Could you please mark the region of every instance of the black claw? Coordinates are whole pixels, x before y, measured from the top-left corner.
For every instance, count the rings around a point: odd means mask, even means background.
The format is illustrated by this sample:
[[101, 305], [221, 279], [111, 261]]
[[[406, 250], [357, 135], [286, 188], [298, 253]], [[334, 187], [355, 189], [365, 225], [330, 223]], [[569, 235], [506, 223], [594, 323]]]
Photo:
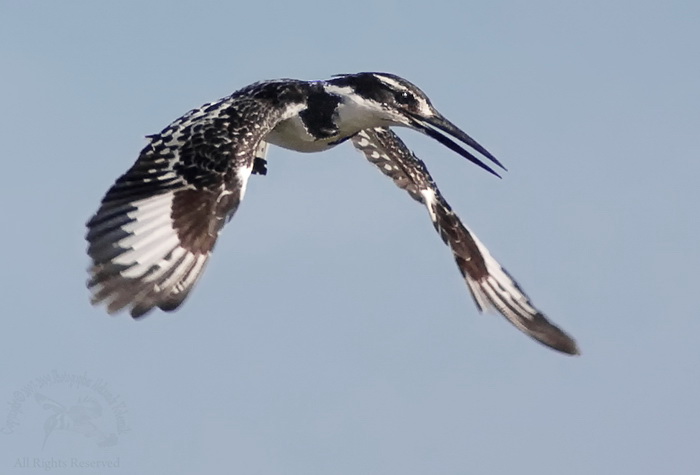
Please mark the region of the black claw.
[[266, 175], [267, 173], [267, 162], [264, 158], [255, 157], [252, 170], [252, 174]]

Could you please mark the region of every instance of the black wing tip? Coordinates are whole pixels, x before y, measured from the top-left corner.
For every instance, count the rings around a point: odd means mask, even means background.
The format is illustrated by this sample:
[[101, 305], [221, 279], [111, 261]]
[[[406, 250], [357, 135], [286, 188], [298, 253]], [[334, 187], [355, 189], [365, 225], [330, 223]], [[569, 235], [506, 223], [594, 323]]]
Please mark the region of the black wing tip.
[[569, 337], [563, 334], [564, 337], [553, 343], [547, 342], [542, 341], [542, 343], [559, 352], [572, 356], [580, 356], [581, 352], [580, 349], [575, 341]]
[[[180, 307], [189, 293], [190, 289], [176, 294], [143, 297], [139, 298], [138, 291], [129, 286], [126, 290], [115, 288], [115, 282], [101, 282], [106, 277], [98, 275], [93, 275], [86, 283], [92, 294], [90, 301], [94, 307], [104, 305], [107, 314], [114, 317], [125, 312], [135, 321], [142, 320], [157, 309], [167, 312], [173, 312]], [[103, 288], [95, 288], [102, 284]], [[129, 285], [128, 280], [125, 285]]]
[[[182, 302], [175, 303], [166, 301], [161, 303], [154, 303], [147, 305], [134, 305], [129, 312], [129, 314], [134, 321], [140, 321], [151, 315], [156, 308], [168, 313], [173, 312], [179, 308]], [[115, 312], [108, 312], [112, 315], [114, 315], [120, 311], [118, 310]]]
[[143, 320], [156, 306], [151, 306], [145, 307], [133, 306], [130, 312], [130, 315], [134, 321], [138, 321]]
[[189, 294], [189, 290], [183, 292], [162, 297], [158, 302], [151, 302], [147, 305], [135, 305], [130, 312], [131, 317], [135, 320], [140, 320], [147, 316], [155, 309], [157, 308], [164, 312], [170, 313], [176, 311], [183, 303], [186, 298]]
[[552, 349], [568, 355], [575, 356], [581, 355], [580, 349], [575, 340], [562, 330], [548, 321], [542, 314], [536, 314], [535, 325], [526, 325], [526, 333], [534, 339], [544, 345]]

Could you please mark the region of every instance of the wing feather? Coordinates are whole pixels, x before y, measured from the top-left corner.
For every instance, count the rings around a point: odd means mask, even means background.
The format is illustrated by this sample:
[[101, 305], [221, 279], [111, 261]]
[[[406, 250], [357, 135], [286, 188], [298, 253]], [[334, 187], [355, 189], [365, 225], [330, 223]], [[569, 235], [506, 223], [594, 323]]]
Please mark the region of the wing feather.
[[556, 350], [569, 354], [579, 354], [579, 350], [574, 340], [562, 330], [550, 322], [531, 302], [529, 298], [507, 271], [493, 258], [488, 250], [460, 220], [443, 197], [423, 162], [414, 155], [397, 135], [385, 127], [360, 131], [352, 140], [356, 148], [363, 153], [368, 160], [415, 199], [425, 205], [435, 228], [443, 240], [451, 249], [458, 267], [480, 311], [495, 309], [516, 327], [539, 342]]
[[114, 183], [103, 199], [100, 207], [87, 224], [88, 254], [92, 261], [88, 286], [92, 294], [92, 304], [104, 303], [111, 314], [127, 308], [135, 319], [157, 307], [170, 311], [180, 306], [200, 277], [210, 256], [222, 227], [235, 213], [242, 199], [256, 159], [264, 160], [267, 147], [264, 137], [277, 123], [298, 112], [303, 95], [294, 93], [293, 85], [285, 84], [288, 101], [284, 106], [279, 103], [281, 83], [270, 82], [255, 84], [219, 101], [194, 109], [175, 121], [158, 134], [149, 136], [149, 142], [134, 165]]

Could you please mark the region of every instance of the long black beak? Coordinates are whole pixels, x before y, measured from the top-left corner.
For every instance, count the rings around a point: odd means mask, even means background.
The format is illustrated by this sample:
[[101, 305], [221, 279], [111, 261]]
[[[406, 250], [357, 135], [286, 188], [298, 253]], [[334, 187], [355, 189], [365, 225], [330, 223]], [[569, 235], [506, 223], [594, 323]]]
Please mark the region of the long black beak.
[[415, 127], [426, 134], [485, 170], [500, 178], [500, 175], [488, 165], [445, 135], [446, 133], [459, 140], [479, 153], [504, 170], [506, 169], [495, 157], [476, 141], [437, 112], [435, 115], [429, 118], [423, 118], [416, 115], [411, 115]]

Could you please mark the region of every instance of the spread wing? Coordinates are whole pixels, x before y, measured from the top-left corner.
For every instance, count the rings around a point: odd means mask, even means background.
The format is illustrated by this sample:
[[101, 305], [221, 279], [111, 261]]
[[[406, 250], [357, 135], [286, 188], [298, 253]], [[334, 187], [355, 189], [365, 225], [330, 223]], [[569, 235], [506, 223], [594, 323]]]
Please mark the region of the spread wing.
[[250, 91], [240, 91], [247, 94], [237, 94], [191, 111], [171, 124], [159, 134], [149, 137], [150, 143], [144, 148], [135, 164], [110, 188], [96, 213], [87, 224], [88, 253], [92, 261], [88, 286], [92, 293], [92, 304], [105, 303], [110, 314], [129, 307], [132, 317], [139, 317], [156, 307], [172, 311], [182, 303], [202, 273], [222, 227], [233, 215], [241, 202], [257, 155], [266, 151], [263, 136], [289, 113], [296, 112], [261, 100], [250, 100]]
[[578, 354], [579, 350], [574, 340], [548, 320], [531, 302], [529, 298], [502, 266], [494, 259], [484, 245], [463, 224], [442, 196], [423, 162], [414, 155], [397, 135], [385, 128], [363, 130], [351, 139], [353, 143], [367, 158], [372, 163], [415, 199], [426, 206], [435, 228], [443, 240], [451, 249], [458, 267], [466, 282], [477, 305], [481, 311], [494, 308], [519, 329], [538, 341], [556, 350], [570, 354]]

